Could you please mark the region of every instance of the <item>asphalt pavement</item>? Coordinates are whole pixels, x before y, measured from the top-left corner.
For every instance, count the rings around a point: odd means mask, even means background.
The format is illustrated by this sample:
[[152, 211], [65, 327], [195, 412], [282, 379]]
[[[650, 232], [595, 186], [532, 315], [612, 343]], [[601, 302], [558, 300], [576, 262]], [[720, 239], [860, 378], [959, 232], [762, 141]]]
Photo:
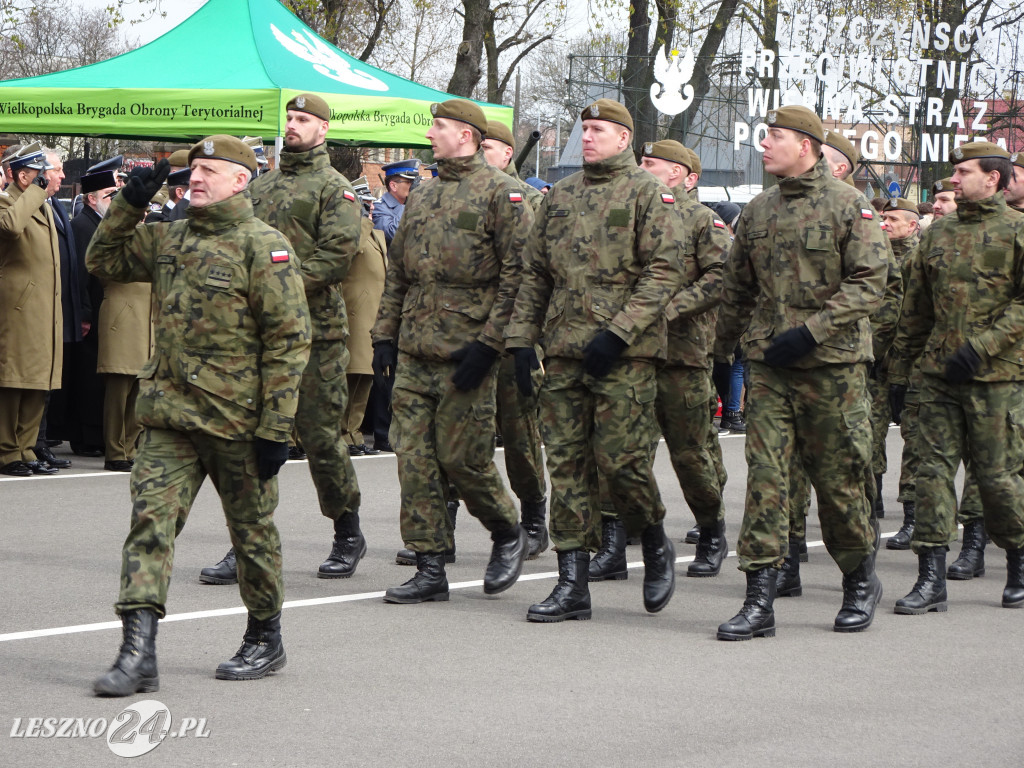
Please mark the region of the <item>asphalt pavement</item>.
[[[1003, 552], [989, 544], [987, 576], [949, 584], [949, 613], [897, 617], [891, 608], [917, 578], [913, 554], [881, 549], [877, 568], [886, 591], [872, 627], [861, 634], [836, 634], [831, 625], [841, 603], [840, 573], [822, 547], [814, 506], [808, 528], [811, 561], [802, 565], [804, 596], [776, 600], [777, 637], [746, 642], [718, 642], [714, 630], [743, 604], [744, 579], [732, 554], [717, 579], [686, 578], [693, 547], [680, 542], [692, 522], [662, 444], [655, 467], [678, 556], [676, 596], [662, 613], [650, 616], [642, 609], [640, 547], [629, 547], [630, 579], [592, 585], [593, 620], [545, 625], [526, 622], [526, 609], [547, 596], [556, 581], [556, 557], [550, 550], [527, 564], [520, 582], [501, 596], [485, 596], [480, 585], [491, 542], [482, 526], [463, 512], [457, 530], [458, 561], [448, 567], [451, 602], [408, 606], [382, 603], [382, 591], [411, 577], [414, 569], [397, 565], [399, 488], [393, 454], [356, 458], [368, 552], [351, 580], [317, 580], [316, 567], [330, 551], [331, 522], [321, 516], [306, 462], [290, 462], [282, 469], [277, 520], [283, 538], [286, 600], [282, 623], [288, 664], [280, 673], [258, 682], [218, 682], [213, 669], [238, 649], [246, 619], [236, 586], [200, 586], [199, 569], [220, 560], [229, 545], [218, 497], [207, 483], [176, 546], [174, 578], [157, 641], [160, 691], [124, 699], [96, 699], [90, 685], [113, 662], [122, 636], [113, 608], [130, 508], [127, 475], [102, 471], [102, 459], [81, 459], [53, 478], [0, 479], [0, 766], [105, 766], [125, 763], [113, 750], [142, 752], [133, 764], [159, 766], [898, 766], [1019, 766], [1024, 763], [1021, 705], [1024, 687], [1024, 612], [999, 607], [1006, 572]], [[721, 441], [730, 479], [726, 490], [728, 538], [734, 547], [745, 493], [744, 437], [728, 436]], [[903, 515], [896, 501], [901, 439], [896, 428], [889, 432], [890, 468], [885, 480], [883, 533], [898, 531]]]

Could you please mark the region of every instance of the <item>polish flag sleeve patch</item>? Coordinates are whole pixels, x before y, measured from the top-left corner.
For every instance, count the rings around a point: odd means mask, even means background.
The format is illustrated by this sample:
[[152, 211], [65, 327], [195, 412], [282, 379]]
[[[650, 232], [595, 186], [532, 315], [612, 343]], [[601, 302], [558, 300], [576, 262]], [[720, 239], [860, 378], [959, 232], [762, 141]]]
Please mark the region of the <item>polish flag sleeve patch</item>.
[[861, 210], [861, 215], [863, 219], [874, 219], [874, 213], [871, 209], [863, 208]]
[[674, 195], [667, 193], [661, 193], [661, 198], [664, 204], [674, 204], [675, 200]]
[[346, 189], [343, 192], [343, 198], [351, 202], [355, 202], [356, 198], [354, 192]]
[[271, 252], [270, 256], [272, 263], [284, 263], [289, 261], [290, 256], [288, 251], [284, 250], [276, 250]]
[[523, 198], [521, 192], [509, 192], [509, 201], [517, 203], [522, 202]]
[[726, 227], [725, 223], [717, 219], [713, 219], [713, 223], [715, 227], [724, 229]]

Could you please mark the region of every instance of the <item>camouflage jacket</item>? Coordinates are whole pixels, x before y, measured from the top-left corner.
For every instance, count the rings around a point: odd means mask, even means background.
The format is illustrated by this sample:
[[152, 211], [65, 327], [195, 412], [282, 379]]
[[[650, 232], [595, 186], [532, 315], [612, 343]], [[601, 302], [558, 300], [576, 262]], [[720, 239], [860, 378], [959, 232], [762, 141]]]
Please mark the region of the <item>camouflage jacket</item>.
[[681, 254], [683, 273], [682, 288], [672, 299], [665, 312], [668, 323], [667, 364], [710, 369], [713, 335], [717, 313], [715, 309], [721, 300], [725, 256], [730, 246], [730, 238], [724, 222], [707, 207], [687, 195], [684, 200], [677, 200], [675, 206], [682, 218], [684, 230], [683, 250]]
[[891, 382], [906, 383], [912, 364], [919, 356], [922, 373], [943, 376], [947, 359], [966, 342], [982, 357], [982, 365], [974, 380], [988, 382], [1024, 380], [1024, 214], [1009, 210], [1001, 193], [980, 201], [959, 201], [955, 215], [943, 216], [925, 231], [912, 258], [903, 313], [893, 348], [889, 374]]
[[437, 361], [449, 360], [452, 353], [473, 341], [480, 341], [499, 351], [503, 349], [502, 332], [512, 310], [521, 275], [521, 252], [533, 222], [533, 212], [512, 178], [485, 163], [481, 150], [472, 156], [441, 159], [438, 163], [438, 177], [412, 191], [388, 255], [389, 260], [383, 298], [372, 334], [374, 342], [397, 339], [400, 350], [415, 357]]
[[888, 241], [886, 288], [881, 305], [871, 316], [873, 356], [876, 361], [883, 360], [891, 347], [898, 326], [905, 290], [908, 257], [919, 241], [919, 235], [914, 233], [907, 237]]
[[680, 289], [683, 277], [682, 256], [685, 233], [672, 192], [649, 173], [639, 168], [630, 149], [603, 161], [583, 164], [585, 169], [557, 182], [543, 199], [525, 254], [523, 280], [505, 336], [507, 348], [528, 347], [539, 341], [547, 356], [582, 359], [584, 349], [598, 331], [609, 329], [629, 345], [622, 354], [625, 359], [665, 359], [667, 342], [665, 308]]
[[743, 209], [725, 272], [725, 290], [716, 328], [715, 358], [730, 360], [737, 341], [742, 335], [744, 352], [750, 360], [763, 361], [763, 354], [777, 334], [805, 324], [818, 345], [794, 367], [811, 368], [829, 364], [864, 362], [872, 359], [872, 342], [869, 318], [882, 301], [887, 273], [888, 247], [874, 211], [858, 190], [833, 178], [823, 157], [810, 171], [799, 176], [780, 179], [778, 185], [760, 194]]
[[515, 168], [514, 161], [510, 161], [509, 165], [504, 169], [507, 175], [514, 179], [519, 189], [523, 194], [525, 200], [530, 204], [531, 208], [535, 211], [539, 208], [544, 196], [540, 191], [523, 181]]
[[322, 144], [306, 152], [281, 152], [280, 167], [258, 177], [251, 182], [249, 189], [256, 216], [285, 235], [295, 249], [308, 303], [314, 341], [348, 339], [348, 320], [340, 286], [358, 250], [361, 233], [360, 207], [349, 181], [330, 166], [326, 145]]
[[136, 408], [140, 422], [150, 427], [203, 432], [229, 440], [252, 440], [257, 437], [284, 443], [291, 435], [301, 375], [309, 357], [310, 325], [301, 277], [286, 237], [255, 217], [247, 191], [202, 208], [189, 206], [186, 219], [137, 227], [143, 210], [129, 205], [120, 195], [115, 198], [93, 237], [86, 256], [88, 270], [102, 279], [123, 282], [151, 281], [155, 306], [155, 353], [139, 373], [140, 385]]

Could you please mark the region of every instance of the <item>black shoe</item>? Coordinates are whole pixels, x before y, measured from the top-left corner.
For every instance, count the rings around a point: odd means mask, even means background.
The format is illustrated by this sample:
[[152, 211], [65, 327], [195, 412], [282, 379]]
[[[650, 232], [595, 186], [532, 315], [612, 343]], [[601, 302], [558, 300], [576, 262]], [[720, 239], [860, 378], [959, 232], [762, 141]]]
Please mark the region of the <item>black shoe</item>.
[[363, 444], [358, 447], [361, 447], [363, 451], [363, 454], [368, 456], [375, 455], [379, 455], [381, 451], [375, 448]]
[[15, 461], [7, 464], [0, 468], [0, 473], [7, 475], [19, 477], [30, 477], [33, 473], [28, 464], [22, 461]]
[[266, 620], [257, 620], [249, 613], [247, 626], [241, 647], [231, 659], [219, 665], [216, 671], [216, 679], [239, 681], [260, 679], [283, 668], [287, 661], [281, 637], [280, 621], [281, 611]]
[[359, 562], [367, 551], [366, 541], [359, 528], [358, 521], [351, 521], [352, 513], [340, 517], [334, 521], [335, 534], [332, 549], [326, 561], [318, 567], [317, 577], [325, 579], [348, 578], [354, 574]]
[[756, 571], [746, 573], [747, 588], [745, 601], [738, 614], [718, 627], [717, 640], [748, 640], [758, 637], [774, 637], [776, 632], [775, 627], [773, 605], [775, 594], [776, 575], [773, 568], [763, 568]]
[[885, 517], [884, 504], [882, 497], [883, 474], [875, 474], [876, 488], [876, 496], [874, 504], [874, 516], [878, 519], [882, 519]]
[[714, 526], [701, 529], [700, 538], [698, 542], [694, 560], [687, 568], [687, 577], [713, 577], [719, 574], [728, 550], [728, 544], [725, 534], [725, 519], [717, 521]]
[[946, 578], [954, 580], [970, 580], [975, 577], [985, 576], [984, 551], [987, 539], [983, 521], [967, 522], [964, 526], [963, 545], [958, 557], [947, 569]]
[[102, 457], [104, 453], [103, 449], [98, 447], [72, 443], [71, 446], [73, 454], [83, 457], [88, 457], [93, 458]]
[[1007, 581], [1002, 596], [1002, 607], [1007, 608], [1019, 608], [1024, 607], [1024, 548], [1006, 550], [1007, 568]]
[[521, 501], [522, 526], [526, 530], [528, 542], [528, 549], [526, 559], [531, 560], [536, 558], [549, 547], [550, 541], [545, 519], [546, 515], [546, 498], [536, 502]]
[[226, 585], [234, 584], [238, 583], [236, 557], [232, 547], [227, 552], [223, 559], [215, 565], [201, 569], [201, 573], [199, 581], [203, 584]]
[[894, 609], [895, 614], [917, 615], [929, 612], [947, 612], [947, 596], [945, 576], [946, 547], [928, 547], [918, 553], [919, 569], [918, 579], [910, 593], [896, 602]]
[[130, 460], [115, 460], [113, 461], [106, 461], [104, 464], [104, 469], [109, 471], [124, 472], [131, 472], [134, 462]]
[[844, 595], [841, 609], [834, 622], [834, 631], [839, 632], [857, 632], [868, 628], [873, 620], [876, 607], [881, 600], [883, 591], [882, 586], [874, 570], [874, 556], [867, 556], [853, 572], [844, 575], [842, 582]]
[[527, 620], [531, 622], [549, 623], [560, 622], [568, 619], [589, 620], [592, 615], [588, 573], [589, 553], [584, 550], [572, 550], [570, 551], [558, 551], [559, 579], [550, 595], [542, 602], [531, 606], [528, 610]]
[[[456, 545], [454, 539], [454, 534], [457, 518], [457, 513], [459, 506], [459, 500], [456, 499], [446, 502], [446, 510], [449, 522], [453, 532], [453, 542], [451, 550], [444, 550], [444, 562], [448, 564], [456, 562]], [[416, 553], [409, 549], [403, 548], [396, 553], [396, 563], [400, 565], [417, 565], [417, 558]]]
[[776, 597], [802, 596], [802, 586], [800, 576], [800, 568], [799, 539], [790, 538], [787, 552], [782, 567], [777, 571], [776, 580]]
[[348, 451], [350, 456], [354, 457], [366, 455], [366, 451], [365, 446], [359, 445], [348, 445]]
[[735, 433], [742, 434], [746, 432], [746, 425], [744, 420], [739, 412], [729, 412], [727, 411], [723, 413], [720, 423], [721, 427]]
[[151, 693], [159, 690], [159, 681], [155, 651], [155, 641], [158, 619], [156, 612], [151, 609], [139, 609], [125, 612], [121, 616], [123, 628], [123, 640], [118, 656], [110, 670], [94, 682], [94, 693], [99, 696], [128, 696], [137, 693]]
[[48, 447], [38, 447], [33, 450], [38, 460], [44, 462], [51, 467], [57, 469], [63, 469], [70, 468], [72, 464], [71, 460], [63, 459], [56, 457]]
[[675, 584], [675, 552], [673, 544], [665, 534], [662, 523], [646, 527], [642, 535], [642, 552], [645, 569], [643, 585], [643, 600], [645, 609], [651, 613], [657, 613], [667, 605], [673, 595]]
[[594, 582], [608, 580], [623, 580], [628, 579], [627, 562], [625, 554], [626, 544], [626, 533], [624, 525], [620, 519], [611, 517], [605, 517], [602, 523], [602, 546], [589, 564], [589, 580]]
[[688, 530], [683, 541], [688, 544], [695, 544], [699, 543], [700, 531], [699, 525], [696, 525]]
[[27, 462], [25, 463], [33, 475], [54, 475], [59, 473], [58, 469], [50, 466], [44, 462], [36, 460], [38, 461]]
[[912, 539], [915, 527], [915, 502], [904, 502], [904, 518], [902, 526], [896, 534], [889, 538], [886, 544], [886, 549], [897, 550], [905, 550], [910, 549]]
[[288, 460], [302, 460], [307, 458], [306, 452], [300, 447], [296, 445], [290, 445], [288, 451]]
[[495, 448], [504, 447], [503, 438], [501, 434], [495, 434]]
[[492, 533], [492, 550], [489, 562], [485, 572], [483, 589], [485, 593], [491, 595], [501, 593], [515, 584], [521, 574], [527, 551], [527, 534], [521, 525], [516, 524], [509, 529]]
[[389, 441], [383, 442], [375, 442], [373, 447], [375, 451], [381, 452], [385, 452], [392, 453], [395, 451]]
[[411, 604], [433, 601], [449, 601], [449, 590], [444, 567], [444, 555], [440, 553], [416, 553], [417, 571], [412, 579], [397, 587], [387, 589], [383, 600], [388, 603]]

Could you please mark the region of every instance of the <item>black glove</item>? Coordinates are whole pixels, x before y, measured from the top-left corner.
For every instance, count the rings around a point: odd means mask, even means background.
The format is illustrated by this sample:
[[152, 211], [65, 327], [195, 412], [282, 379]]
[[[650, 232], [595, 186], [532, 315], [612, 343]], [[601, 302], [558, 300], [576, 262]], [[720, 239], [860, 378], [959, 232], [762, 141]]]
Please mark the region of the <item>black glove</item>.
[[585, 371], [596, 378], [605, 377], [611, 370], [613, 365], [626, 348], [628, 344], [612, 331], [606, 329], [598, 332], [588, 344], [584, 350], [583, 362]]
[[966, 383], [976, 375], [982, 364], [982, 359], [969, 343], [964, 343], [957, 351], [946, 360], [944, 377], [948, 383], [957, 385]]
[[126, 202], [137, 208], [145, 208], [160, 189], [170, 172], [170, 166], [167, 159], [161, 159], [152, 168], [131, 176], [120, 192]]
[[803, 325], [786, 331], [776, 336], [764, 354], [764, 362], [768, 365], [775, 367], [790, 367], [812, 351], [817, 344], [807, 327]]
[[508, 350], [514, 356], [515, 378], [518, 389], [524, 397], [533, 397], [532, 371], [540, 368], [540, 363], [533, 347], [528, 348], [515, 348]]
[[257, 437], [255, 443], [259, 479], [264, 482], [277, 475], [281, 467], [288, 460], [288, 442], [277, 442]]
[[35, 178], [32, 183], [40, 187], [45, 191], [48, 187], [49, 181], [46, 175], [45, 171], [40, 171]]
[[902, 413], [905, 406], [905, 398], [908, 387], [904, 384], [891, 384], [889, 388], [888, 398], [892, 421], [897, 424], [901, 424]]
[[393, 375], [397, 364], [397, 349], [393, 341], [377, 341], [373, 346], [373, 356], [371, 366], [374, 373], [374, 384], [380, 388], [385, 388], [389, 377]]
[[458, 391], [467, 392], [479, 387], [497, 359], [498, 351], [483, 342], [474, 341], [451, 354], [451, 359], [460, 363], [451, 379]]
[[732, 369], [733, 365], [727, 362], [715, 360], [713, 364], [712, 375], [712, 379], [717, 393], [724, 405], [728, 400], [731, 392], [732, 374]]

